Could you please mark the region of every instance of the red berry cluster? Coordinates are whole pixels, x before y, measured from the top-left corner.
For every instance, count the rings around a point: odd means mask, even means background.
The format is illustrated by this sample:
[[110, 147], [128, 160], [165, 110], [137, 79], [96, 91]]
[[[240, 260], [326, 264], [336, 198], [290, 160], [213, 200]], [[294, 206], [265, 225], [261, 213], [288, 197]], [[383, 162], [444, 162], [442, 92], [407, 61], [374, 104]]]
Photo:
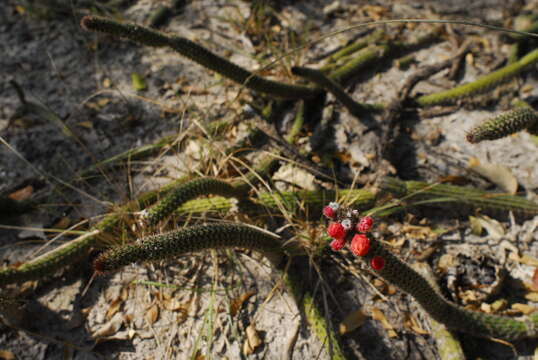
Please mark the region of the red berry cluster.
[[[346, 245], [346, 239], [351, 238], [350, 248], [353, 254], [357, 256], [366, 256], [370, 249], [370, 241], [366, 233], [370, 231], [374, 222], [372, 218], [368, 216], [360, 217], [358, 210], [350, 210], [341, 208], [338, 203], [332, 202], [323, 208], [323, 215], [327, 218], [331, 220], [327, 228], [327, 233], [333, 239], [330, 244], [331, 248], [335, 251], [341, 250]], [[385, 263], [384, 259], [379, 256], [374, 256], [371, 260], [370, 264], [374, 270], [380, 270], [384, 267]]]

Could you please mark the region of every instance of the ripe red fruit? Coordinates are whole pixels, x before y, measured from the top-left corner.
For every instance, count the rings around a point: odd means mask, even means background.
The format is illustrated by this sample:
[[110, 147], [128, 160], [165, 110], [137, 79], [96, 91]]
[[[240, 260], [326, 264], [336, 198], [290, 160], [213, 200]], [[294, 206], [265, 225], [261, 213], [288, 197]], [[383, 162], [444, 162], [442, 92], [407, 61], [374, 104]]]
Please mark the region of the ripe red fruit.
[[331, 203], [323, 208], [323, 215], [328, 218], [331, 219], [335, 219], [337, 214], [337, 211], [339, 207], [339, 204], [335, 202], [331, 202]]
[[327, 234], [331, 237], [335, 239], [343, 239], [345, 236], [346, 232], [344, 228], [341, 223], [335, 222], [331, 222], [333, 223], [330, 223], [327, 229]]
[[336, 216], [336, 212], [333, 208], [329, 206], [325, 206], [323, 209], [323, 215], [328, 218], [330, 219], [334, 219]]
[[354, 255], [359, 256], [365, 256], [368, 252], [370, 248], [370, 241], [366, 235], [362, 234], [356, 234], [353, 238], [351, 242], [350, 248]]
[[341, 239], [334, 239], [330, 244], [331, 247], [333, 251], [338, 251], [342, 249], [345, 245], [345, 239], [343, 238], [339, 238]]
[[364, 216], [366, 217], [362, 217], [356, 227], [357, 231], [362, 232], [369, 232], [372, 227], [374, 222], [373, 218], [372, 218], [368, 216]]
[[385, 261], [382, 257], [378, 256], [374, 256], [371, 261], [371, 265], [374, 270], [382, 270], [385, 265]]

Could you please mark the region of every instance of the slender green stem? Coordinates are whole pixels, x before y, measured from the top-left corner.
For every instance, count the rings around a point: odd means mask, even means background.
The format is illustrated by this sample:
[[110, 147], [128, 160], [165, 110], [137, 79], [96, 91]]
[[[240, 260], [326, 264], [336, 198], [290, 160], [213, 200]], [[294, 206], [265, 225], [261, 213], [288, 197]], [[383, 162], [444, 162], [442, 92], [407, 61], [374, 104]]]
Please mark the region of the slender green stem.
[[471, 97], [489, 90], [497, 85], [514, 77], [524, 70], [538, 61], [538, 48], [531, 52], [519, 60], [487, 75], [481, 77], [473, 82], [458, 86], [451, 89], [433, 94], [421, 96], [415, 99], [416, 103], [421, 107], [426, 107], [451, 103], [459, 99], [466, 97]]
[[461, 204], [486, 210], [501, 211], [505, 212], [512, 211], [523, 216], [534, 216], [538, 214], [538, 204], [523, 197], [490, 192], [471, 188], [445, 184], [429, 184], [424, 182], [414, 181], [403, 181], [390, 177], [385, 177], [380, 185], [382, 190], [393, 194], [399, 197], [406, 196], [407, 199], [421, 199], [432, 200], [427, 203], [434, 205], [437, 203], [448, 202], [452, 205], [455, 204]]

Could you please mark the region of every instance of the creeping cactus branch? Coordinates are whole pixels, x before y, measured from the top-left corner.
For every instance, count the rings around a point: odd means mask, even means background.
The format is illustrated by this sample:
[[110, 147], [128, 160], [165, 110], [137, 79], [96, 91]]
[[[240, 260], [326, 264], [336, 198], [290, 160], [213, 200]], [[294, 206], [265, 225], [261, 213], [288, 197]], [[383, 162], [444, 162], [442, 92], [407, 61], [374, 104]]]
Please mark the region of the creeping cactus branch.
[[[508, 340], [516, 340], [524, 338], [538, 337], [538, 312], [523, 320], [517, 320], [512, 318], [472, 311], [463, 308], [449, 301], [423, 277], [417, 272], [389, 251], [382, 243], [369, 233], [372, 225], [371, 219], [367, 217], [360, 217], [358, 212], [329, 205], [332, 210], [324, 211], [327, 217], [332, 220], [327, 229], [328, 235], [334, 239], [330, 245], [336, 252], [348, 244], [352, 253], [369, 265], [378, 276], [395, 285], [415, 298], [418, 303], [426, 310], [433, 319], [452, 329], [471, 334], [475, 336], [497, 338]], [[364, 226], [365, 222], [369, 226]]]
[[253, 90], [280, 98], [297, 99], [312, 98], [319, 94], [319, 90], [299, 85], [287, 84], [266, 79], [252, 73], [197, 44], [183, 37], [169, 35], [141, 26], [133, 24], [123, 24], [110, 19], [94, 16], [85, 16], [81, 21], [81, 27], [86, 30], [106, 33], [131, 40], [144, 45], [155, 47], [168, 47], [203, 66]]
[[494, 140], [502, 138], [525, 129], [528, 129], [530, 133], [533, 133], [534, 129], [538, 123], [538, 116], [534, 110], [529, 107], [521, 107], [502, 114], [479, 125], [469, 131], [466, 136], [467, 141], [474, 144], [486, 140]]
[[94, 267], [97, 272], [101, 273], [115, 270], [135, 262], [161, 260], [201, 250], [233, 247], [246, 248], [259, 251], [267, 255], [271, 259], [275, 259], [274, 255], [282, 254], [286, 248], [278, 237], [268, 232], [248, 226], [235, 224], [215, 224], [211, 225], [194, 226], [171, 232], [152, 236], [141, 239], [135, 243], [113, 248], [100, 255], [94, 262]]
[[428, 95], [421, 96], [415, 99], [417, 105], [421, 107], [425, 107], [450, 103], [462, 98], [472, 96], [487, 91], [501, 83], [510, 79], [516, 76], [525, 69], [534, 64], [538, 61], [538, 48], [517, 61], [487, 75], [481, 77], [475, 81], [444, 91]]

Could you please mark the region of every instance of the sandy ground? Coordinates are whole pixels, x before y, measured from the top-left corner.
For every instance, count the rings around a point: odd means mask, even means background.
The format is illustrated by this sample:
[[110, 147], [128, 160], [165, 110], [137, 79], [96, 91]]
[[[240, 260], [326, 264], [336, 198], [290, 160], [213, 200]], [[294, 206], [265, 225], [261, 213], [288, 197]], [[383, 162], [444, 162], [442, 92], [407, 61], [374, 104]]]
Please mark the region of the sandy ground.
[[[0, 146], [0, 193], [32, 184], [37, 195], [46, 196], [48, 206], [5, 224], [22, 228], [0, 228], [0, 257], [5, 265], [32, 258], [48, 238], [40, 229], [55, 227], [63, 217], [73, 222], [105, 214], [112, 204], [119, 204], [190, 170], [215, 176], [219, 171], [202, 167], [204, 155], [219, 151], [244, 133], [244, 126], [260, 121], [237, 99], [239, 87], [166, 49], [149, 49], [131, 43], [84, 32], [78, 26], [79, 15], [90, 10], [74, 7], [75, 12], [45, 19], [29, 16], [11, 0], [0, 7], [0, 136], [12, 147]], [[87, 263], [41, 284], [27, 284], [27, 307], [22, 323], [0, 326], [0, 349], [13, 353], [17, 359], [280, 359], [292, 354], [291, 359], [330, 359], [330, 355], [304, 321], [292, 296], [283, 288], [281, 274], [258, 256], [238, 251], [211, 252], [161, 263], [131, 266], [109, 277], [94, 279]], [[467, 175], [466, 162], [472, 157], [508, 167], [518, 181], [521, 192], [533, 196], [538, 186], [538, 151], [526, 132], [495, 142], [472, 146], [464, 141], [465, 130], [505, 108], [515, 96], [530, 99], [538, 95], [536, 84], [538, 76], [534, 68], [493, 95], [503, 98], [496, 102], [486, 98], [462, 107], [447, 115], [405, 121], [408, 137], [402, 137], [402, 156], [397, 168], [400, 177], [431, 180], [450, 175]], [[341, 336], [341, 345], [349, 359], [439, 359], [426, 315], [410, 297], [377, 284], [348, 253], [319, 261], [325, 280], [323, 292], [313, 279], [313, 294], [328, 313], [334, 329], [349, 314], [358, 310], [382, 312], [395, 332], [370, 316], [360, 328]], [[506, 25], [506, 18], [523, 6], [517, 1], [478, 1], [416, 2], [415, 7], [399, 1], [334, 1], [279, 2], [276, 32], [285, 27], [314, 39], [320, 34], [377, 16], [394, 18], [442, 15]], [[432, 246], [433, 237], [411, 232], [405, 225], [456, 229], [437, 239], [441, 247], [430, 260], [436, 267], [443, 255], [472, 254], [471, 258], [488, 257], [508, 270], [512, 278], [529, 281], [535, 267], [510, 260], [510, 252], [536, 257], [538, 242], [534, 232], [538, 219], [516, 219], [516, 224], [504, 220], [502, 231], [481, 236], [471, 235], [465, 222], [438, 215], [424, 223], [418, 218], [401, 217], [379, 229], [401, 246], [401, 255], [408, 259]], [[259, 51], [254, 38], [241, 27], [252, 13], [249, 1], [187, 1], [181, 11], [162, 29], [190, 38], [251, 69], [258, 69], [267, 56], [249, 56]], [[72, 181], [82, 169], [121, 152], [151, 142], [165, 135], [199, 131], [198, 125], [221, 119], [229, 119], [242, 124], [218, 142], [189, 142], [179, 151], [177, 147], [155, 160], [135, 164], [131, 175], [124, 169], [83, 182]], [[330, 97], [323, 116], [335, 119], [332, 147], [347, 154], [350, 165], [341, 170], [344, 176], [369, 175], [369, 159], [378, 135], [368, 130]], [[394, 97], [406, 77], [421, 66], [445, 59], [455, 50], [448, 40], [417, 52], [410, 70], [389, 66], [378, 67], [349, 90], [359, 101], [388, 102]], [[485, 73], [510, 50], [499, 35], [476, 29], [453, 27], [462, 34], [483, 36], [488, 42], [485, 51], [474, 52], [457, 82], [468, 82]], [[501, 359], [532, 359], [538, 340], [518, 341], [514, 349], [502, 344], [460, 335], [468, 358]], [[293, 58], [297, 65], [317, 65], [317, 58], [343, 45], [354, 33], [343, 33], [322, 41]], [[20, 112], [20, 102], [10, 81], [17, 81], [29, 100], [38, 102], [57, 115], [60, 122]], [[121, 17], [144, 24], [160, 1], [139, 0], [122, 9]], [[416, 92], [428, 93], [454, 85], [443, 72], [417, 86]], [[303, 172], [294, 167], [279, 175], [303, 186], [318, 186]], [[255, 328], [263, 344], [247, 356], [243, 347], [250, 329]], [[295, 40], [283, 33], [275, 35], [277, 53], [293, 47]], [[134, 91], [130, 78], [134, 71], [146, 80], [147, 91]], [[51, 191], [59, 181], [72, 183], [76, 190]], [[236, 315], [228, 310], [239, 298], [244, 300]], [[283, 67], [277, 66], [274, 74], [283, 74]], [[416, 321], [416, 327], [409, 326], [409, 317]]]

